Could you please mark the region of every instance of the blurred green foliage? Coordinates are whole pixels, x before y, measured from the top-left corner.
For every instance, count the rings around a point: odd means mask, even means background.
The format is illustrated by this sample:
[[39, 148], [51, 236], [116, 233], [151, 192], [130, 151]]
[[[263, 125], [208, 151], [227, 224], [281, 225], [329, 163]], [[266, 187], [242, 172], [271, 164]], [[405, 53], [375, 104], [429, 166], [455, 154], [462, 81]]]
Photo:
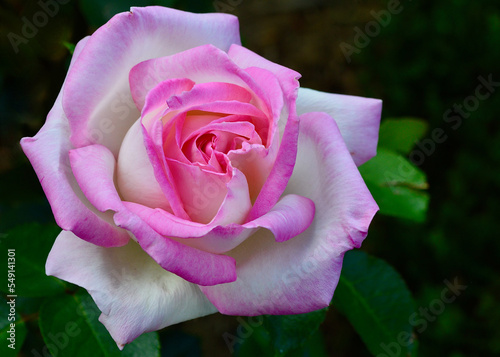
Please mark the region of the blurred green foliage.
[[[491, 76], [495, 82], [500, 83], [500, 4], [496, 1], [478, 1], [450, 0], [435, 2], [431, 1], [403, 2], [404, 8], [369, 46], [353, 60], [359, 71], [358, 77], [366, 93], [384, 99], [384, 116], [411, 115], [428, 119], [430, 133], [437, 128], [442, 129], [447, 138], [443, 143], [434, 142], [434, 147], [419, 166], [427, 173], [431, 196], [428, 224], [414, 225], [393, 220], [379, 220], [375, 236], [367, 241], [374, 255], [383, 257], [395, 265], [416, 295], [417, 306], [427, 307], [445, 288], [443, 280], [457, 278], [469, 288], [453, 303], [446, 305], [445, 310], [419, 335], [421, 356], [491, 356], [500, 354], [498, 339], [500, 329], [493, 324], [500, 314], [499, 264], [500, 242], [497, 238], [497, 217], [500, 212], [500, 123], [497, 118], [500, 105], [500, 89], [498, 85], [487, 99], [480, 100], [476, 110], [467, 111], [467, 101], [481, 83], [478, 77], [486, 79]], [[446, 121], [448, 110], [460, 118], [460, 124]], [[463, 105], [462, 115], [454, 105]]]
[[333, 306], [346, 315], [373, 356], [379, 356], [387, 352], [388, 347], [397, 356], [417, 356], [417, 343], [413, 335], [413, 326], [408, 318], [414, 311], [413, 301], [404, 281], [392, 267], [382, 260], [369, 255], [361, 251], [350, 251], [345, 254], [341, 276], [332, 301]]
[[[356, 27], [363, 30], [374, 14], [388, 8], [388, 1], [318, 1], [299, 6], [245, 0], [231, 7], [240, 18], [243, 39], [250, 48], [270, 59], [298, 70], [303, 76], [303, 85], [329, 91], [382, 98], [384, 102], [383, 118], [412, 117], [427, 119], [428, 129], [422, 140], [430, 139], [426, 150], [414, 147], [424, 155], [418, 166], [427, 175], [431, 200], [426, 224], [380, 215], [376, 217], [363, 249], [395, 266], [416, 298], [415, 307], [424, 309], [441, 296], [446, 282], [456, 279], [468, 288], [441, 312], [426, 320], [426, 327], [416, 335], [420, 356], [491, 356], [500, 354], [500, 330], [497, 326], [500, 316], [499, 241], [497, 237], [497, 217], [500, 212], [500, 134], [498, 116], [500, 97], [498, 87], [472, 111], [457, 110], [475, 91], [482, 78], [500, 82], [500, 3], [496, 0], [401, 1], [402, 11], [393, 17], [348, 64], [339, 49], [342, 42], [352, 44]], [[0, 177], [0, 240], [14, 227], [31, 222], [50, 223], [53, 218], [37, 179], [18, 144], [20, 137], [34, 135], [40, 128], [57, 95], [64, 78], [70, 56], [68, 46], [89, 34], [118, 11], [126, 11], [131, 1], [71, 1], [60, 5], [57, 12], [32, 38], [13, 46], [9, 33], [21, 34], [24, 18], [30, 20], [41, 9], [37, 1], [3, 0], [0, 12]], [[203, 321], [186, 322], [163, 331], [160, 335], [164, 355], [204, 355], [230, 355], [221, 333], [237, 328], [236, 318], [217, 315], [204, 319], [210, 322], [209, 328], [203, 328]], [[349, 322], [331, 308], [321, 329], [324, 337], [316, 333], [311, 350], [324, 341], [327, 351], [314, 351], [311, 355], [370, 356]], [[41, 300], [20, 301], [19, 310], [24, 317], [23, 323], [33, 337], [25, 342], [26, 352], [44, 345], [42, 336], [35, 333]], [[196, 12], [214, 11], [212, 1], [138, 1], [134, 5], [161, 4]], [[268, 338], [257, 329], [241, 346], [241, 350], [254, 351], [259, 345], [248, 341]], [[434, 129], [441, 129], [446, 137], [441, 143], [431, 139]], [[411, 152], [399, 152], [411, 161]]]

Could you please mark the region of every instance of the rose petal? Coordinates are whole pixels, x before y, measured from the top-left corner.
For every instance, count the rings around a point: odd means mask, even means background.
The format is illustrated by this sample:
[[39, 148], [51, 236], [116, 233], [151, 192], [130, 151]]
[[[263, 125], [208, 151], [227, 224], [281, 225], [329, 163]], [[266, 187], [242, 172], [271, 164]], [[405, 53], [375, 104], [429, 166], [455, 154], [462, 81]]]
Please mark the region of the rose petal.
[[274, 234], [276, 242], [284, 242], [298, 235], [308, 228], [314, 219], [315, 213], [315, 206], [313, 201], [305, 197], [293, 194], [289, 194], [284, 196], [268, 213], [254, 220], [243, 225], [245, 228], [258, 227], [268, 228]]
[[334, 120], [324, 113], [309, 113], [301, 116], [301, 126], [297, 162], [292, 176], [285, 192], [299, 194], [311, 199], [316, 204], [316, 213], [313, 222], [305, 232], [283, 243], [276, 242], [266, 230], [260, 230], [230, 253], [237, 261], [238, 280], [232, 283], [209, 287], [201, 287], [204, 293], [220, 312], [232, 315], [286, 314], [306, 313], [329, 305], [340, 275], [344, 252], [359, 246], [365, 237], [371, 220], [378, 208], [365, 185], [347, 149]]
[[124, 200], [134, 202], [145, 205], [152, 208], [161, 208], [168, 211], [172, 211], [170, 205], [163, 192], [155, 176], [154, 168], [150, 161], [144, 142], [143, 132], [141, 124], [138, 119], [128, 132], [124, 139], [118, 156], [117, 175], [117, 185], [121, 195]]
[[270, 148], [266, 148], [262, 145], [248, 145], [244, 142], [242, 149], [232, 151], [228, 153], [228, 157], [233, 167], [241, 171], [247, 179], [249, 187], [249, 191], [252, 202], [255, 202], [274, 165], [279, 148], [279, 140], [275, 139]]
[[276, 133], [280, 134], [277, 129], [278, 122], [281, 116], [284, 102], [283, 99], [283, 93], [278, 80], [273, 73], [264, 69], [255, 67], [245, 68], [245, 70], [260, 86], [267, 100], [267, 104], [270, 108], [272, 121], [268, 125], [268, 135], [262, 138], [264, 143], [267, 147], [271, 145], [273, 137]]
[[205, 297], [197, 286], [163, 269], [155, 262], [133, 240], [126, 246], [115, 248], [104, 248], [85, 242], [69, 232], [63, 231], [57, 238], [47, 260], [46, 271], [48, 275], [52, 275], [87, 289], [102, 313], [99, 319], [106, 327], [120, 348], [143, 333], [160, 329], [170, 325], [216, 312], [215, 308]]
[[181, 244], [167, 237], [162, 236], [155, 231], [136, 215], [127, 210], [115, 214], [114, 219], [117, 225], [131, 232], [137, 239], [142, 248], [164, 269], [177, 275], [190, 282], [203, 286], [221, 284], [231, 282], [237, 280], [235, 262], [233, 258], [225, 255], [214, 254]]
[[186, 114], [186, 112], [202, 111], [203, 112], [224, 114], [233, 115], [242, 115], [260, 119], [267, 120], [266, 115], [260, 110], [251, 104], [233, 101], [214, 101], [216, 102], [207, 103], [196, 105], [191, 106], [187, 106], [178, 115]]
[[[161, 111], [168, 107], [166, 104], [166, 100], [171, 97], [180, 94], [185, 91], [189, 91], [194, 87], [195, 83], [187, 78], [177, 78], [175, 79], [170, 79], [159, 83], [157, 86], [147, 93], [145, 102], [141, 112], [141, 116], [143, 119], [143, 124], [148, 121], [159, 115]], [[134, 88], [130, 88], [133, 94], [135, 92]]]
[[163, 149], [163, 130], [161, 121], [157, 121], [153, 126], [148, 133], [145, 127], [141, 125], [146, 149], [149, 159], [153, 167], [155, 177], [163, 192], [174, 214], [185, 219], [189, 219], [189, 216], [186, 212], [179, 194], [175, 186], [173, 175], [166, 161]]
[[309, 112], [325, 112], [335, 119], [346, 144], [357, 166], [362, 164], [371, 158], [376, 155], [378, 136], [382, 105], [382, 101], [378, 99], [366, 98], [361, 97], [327, 93], [305, 88], [300, 88], [297, 100], [297, 113], [300, 115]]
[[182, 109], [186, 104], [184, 103], [189, 103], [189, 105], [196, 105], [218, 101], [237, 101], [247, 103], [252, 99], [252, 95], [244, 88], [238, 85], [230, 83], [211, 82], [209, 83], [198, 83], [189, 91], [167, 98], [167, 103], [170, 109], [175, 110]]
[[[21, 143], [22, 148], [35, 170], [50, 204], [57, 223], [63, 229], [72, 231], [81, 238], [95, 244], [107, 247], [125, 245], [130, 238], [126, 232], [116, 227], [108, 215], [95, 210], [82, 193], [73, 175], [69, 162], [68, 153], [73, 147], [69, 140], [70, 131], [68, 123], [62, 107], [62, 90], [48, 116], [46, 122], [39, 132], [32, 138], [22, 138]], [[80, 41], [76, 46], [70, 68], [72, 68], [75, 61], [80, 55], [89, 38], [87, 37]]]
[[252, 206], [249, 193], [249, 187], [247, 178], [240, 170], [232, 168], [232, 179], [226, 184], [227, 193], [216, 215], [210, 223], [211, 226], [223, 226], [233, 224], [238, 224], [243, 223]]
[[[297, 151], [297, 140], [299, 132], [299, 122], [298, 118], [295, 114], [293, 108], [289, 108], [291, 109], [284, 132], [273, 167], [257, 197], [253, 206], [246, 220], [250, 221], [261, 216], [270, 210], [276, 204], [287, 185], [289, 179], [292, 174], [295, 162]], [[275, 141], [279, 140], [278, 135], [274, 139]]]
[[140, 115], [134, 103], [129, 89], [128, 76], [131, 68], [139, 62], [153, 58], [171, 55], [200, 45], [211, 44], [225, 50], [233, 43], [239, 43], [238, 21], [235, 16], [223, 14], [194, 14], [162, 7], [147, 7], [143, 8], [132, 8], [130, 12], [118, 14], [93, 34], [85, 51], [69, 73], [64, 94], [63, 105], [71, 126], [72, 142], [76, 147], [100, 142], [117, 155], [120, 144], [128, 129]]
[[[160, 209], [153, 210], [143, 206], [125, 202], [126, 207], [147, 222], [154, 230], [162, 235], [171, 237], [177, 241], [186, 245], [214, 253], [225, 253], [235, 248], [247, 239], [261, 227], [269, 229], [274, 235], [277, 242], [283, 242], [296, 236], [308, 228], [314, 217], [314, 203], [307, 198], [296, 195], [287, 195], [281, 200], [269, 212], [255, 220], [241, 225], [235, 224], [223, 225], [233, 213], [231, 203], [227, 204], [225, 211], [221, 211], [211, 223], [207, 225], [182, 220]], [[239, 196], [235, 198], [234, 204], [238, 203]]]

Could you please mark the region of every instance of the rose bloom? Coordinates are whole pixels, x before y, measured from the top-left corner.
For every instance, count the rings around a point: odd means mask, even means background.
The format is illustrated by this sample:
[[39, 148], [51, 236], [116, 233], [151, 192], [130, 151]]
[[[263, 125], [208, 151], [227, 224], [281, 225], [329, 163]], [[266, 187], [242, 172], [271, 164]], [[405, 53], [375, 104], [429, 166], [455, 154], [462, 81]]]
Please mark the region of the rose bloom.
[[33, 138], [24, 138], [20, 143], [35, 170], [61, 230], [47, 259], [46, 273], [81, 286], [89, 292], [102, 312], [100, 319], [120, 348], [146, 332], [215, 312], [232, 315], [290, 314], [305, 313], [328, 306], [337, 285], [345, 252], [361, 245], [377, 207], [356, 167], [375, 155], [381, 110], [381, 100], [331, 94], [298, 87], [300, 74], [263, 58], [240, 45], [237, 17], [224, 14], [195, 14], [159, 7], [147, 7], [116, 15], [109, 22], [77, 44], [65, 82], [43, 127]]

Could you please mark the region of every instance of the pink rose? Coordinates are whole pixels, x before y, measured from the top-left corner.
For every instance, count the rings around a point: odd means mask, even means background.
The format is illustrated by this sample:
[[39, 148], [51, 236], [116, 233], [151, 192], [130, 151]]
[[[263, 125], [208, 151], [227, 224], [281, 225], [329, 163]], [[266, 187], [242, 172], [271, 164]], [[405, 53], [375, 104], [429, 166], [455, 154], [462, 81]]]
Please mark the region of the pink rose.
[[299, 87], [297, 72], [268, 61], [240, 46], [237, 18], [222, 14], [193, 14], [160, 7], [147, 7], [119, 14], [77, 45], [67, 77], [46, 122], [34, 138], [24, 138], [21, 143], [38, 176], [61, 231], [45, 264], [47, 273], [86, 288], [102, 312], [100, 319], [121, 348], [142, 333], [215, 312], [234, 315], [286, 314], [305, 313], [328, 306], [339, 278], [344, 252], [360, 245], [366, 235], [371, 219], [378, 209], [356, 167], [375, 155], [382, 101], [378, 100], [325, 93]]

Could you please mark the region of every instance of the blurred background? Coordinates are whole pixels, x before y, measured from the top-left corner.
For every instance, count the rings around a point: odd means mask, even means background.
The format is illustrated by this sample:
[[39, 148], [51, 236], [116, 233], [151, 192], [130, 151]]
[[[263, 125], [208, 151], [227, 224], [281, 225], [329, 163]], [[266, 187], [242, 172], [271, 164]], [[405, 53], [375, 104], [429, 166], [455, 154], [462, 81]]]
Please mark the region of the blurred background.
[[[431, 199], [426, 221], [417, 223], [378, 214], [362, 249], [389, 262], [401, 274], [414, 296], [416, 308], [428, 308], [446, 287], [445, 280], [458, 282], [468, 287], [437, 316], [428, 319], [426, 328], [418, 334], [420, 356], [500, 356], [500, 240], [498, 226], [500, 210], [500, 3], [496, 0], [469, 1], [463, 0], [366, 1], [324, 0], [278, 0], [163, 1], [59, 0], [57, 11], [48, 12], [36, 1], [1, 0], [0, 18], [0, 235], [27, 222], [53, 223], [52, 214], [34, 172], [18, 145], [21, 137], [34, 135], [43, 124], [63, 82], [71, 55], [68, 48], [103, 24], [114, 14], [135, 6], [158, 4], [195, 12], [229, 12], [239, 17], [243, 44], [258, 54], [301, 73], [301, 86], [331, 92], [379, 98], [384, 100], [383, 118], [412, 117], [425, 119], [429, 129], [417, 154], [409, 158], [427, 174]], [[239, 324], [238, 318], [216, 314], [167, 328], [161, 334], [163, 356], [229, 356], [230, 352], [223, 338], [225, 332], [234, 334]], [[328, 356], [370, 356], [347, 319], [331, 308], [322, 328]], [[26, 34], [21, 33], [25, 19], [40, 24]], [[33, 18], [40, 10], [49, 13], [48, 22]], [[437, 128], [442, 134], [439, 140], [433, 139], [432, 133]], [[41, 343], [40, 339], [25, 342], [31, 346]], [[36, 317], [27, 328], [36, 330]]]

